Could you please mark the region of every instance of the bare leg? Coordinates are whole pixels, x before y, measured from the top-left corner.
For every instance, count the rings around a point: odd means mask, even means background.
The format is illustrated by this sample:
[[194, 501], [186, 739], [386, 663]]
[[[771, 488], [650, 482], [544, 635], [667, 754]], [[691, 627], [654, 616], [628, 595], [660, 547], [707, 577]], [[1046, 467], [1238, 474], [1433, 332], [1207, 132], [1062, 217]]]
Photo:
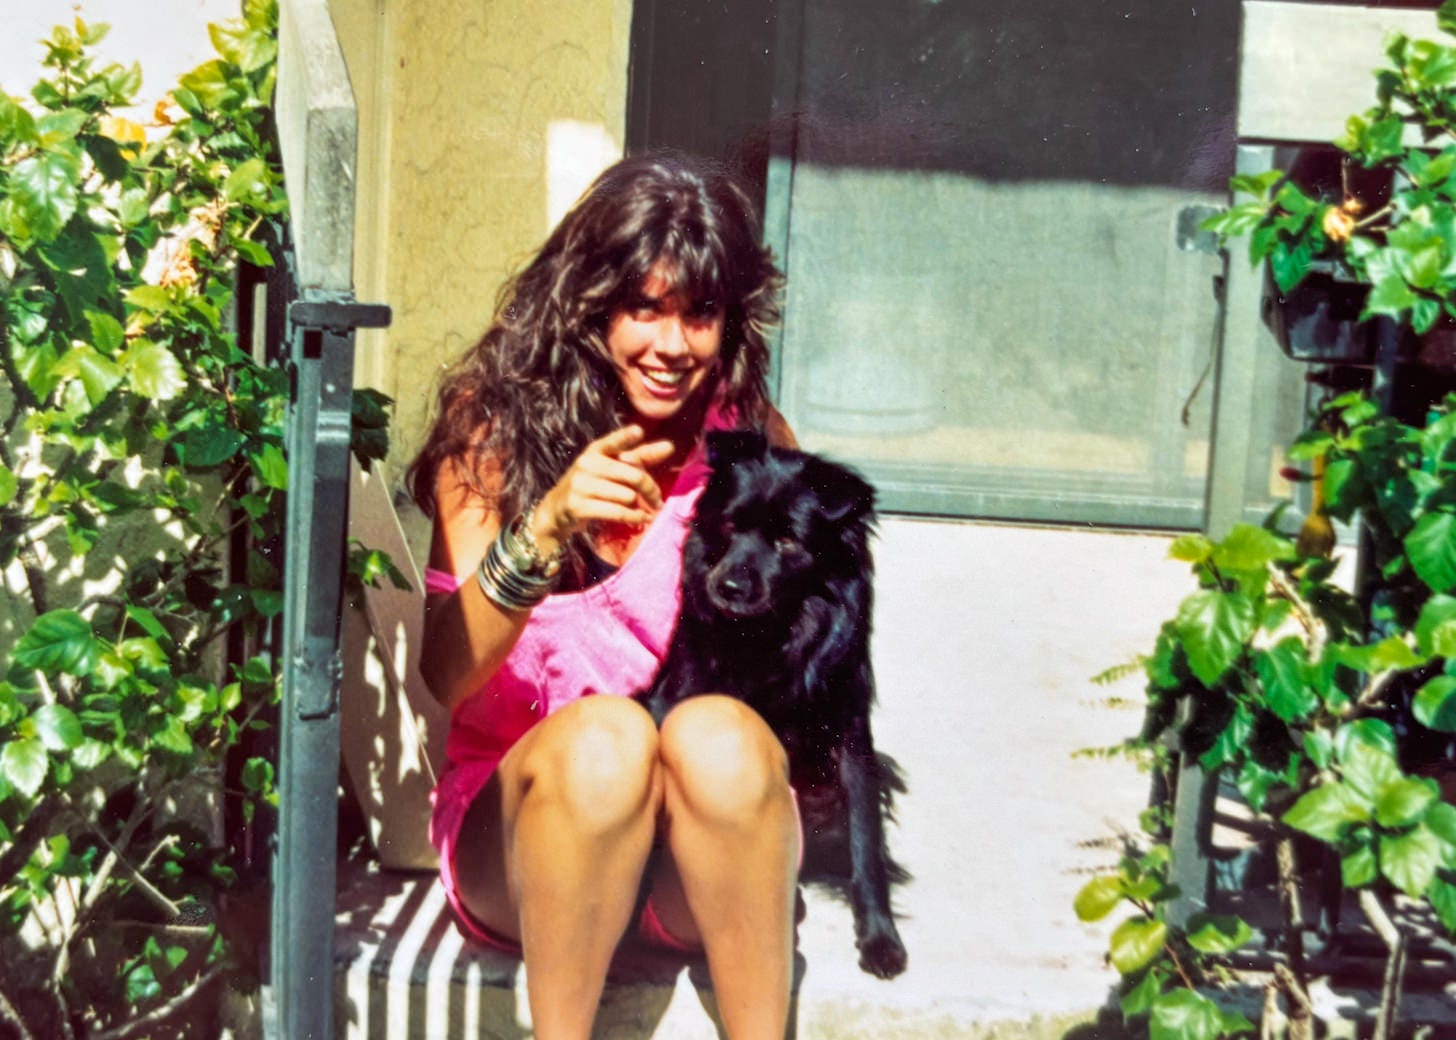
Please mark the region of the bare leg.
[[576, 702], [540, 722], [513, 747], [466, 817], [455, 859], [461, 896], [468, 909], [487, 927], [521, 940], [535, 1035], [543, 1040], [588, 1038], [614, 948], [628, 926], [652, 841], [662, 796], [656, 729], [645, 709], [627, 698], [595, 695]]
[[784, 751], [761, 718], [740, 701], [720, 696], [697, 696], [684, 701], [664, 720], [661, 737], [668, 858], [654, 880], [652, 900], [664, 926], [675, 936], [703, 944], [725, 1031], [732, 1040], [782, 1040], [786, 1029], [793, 968], [793, 916], [799, 837]]

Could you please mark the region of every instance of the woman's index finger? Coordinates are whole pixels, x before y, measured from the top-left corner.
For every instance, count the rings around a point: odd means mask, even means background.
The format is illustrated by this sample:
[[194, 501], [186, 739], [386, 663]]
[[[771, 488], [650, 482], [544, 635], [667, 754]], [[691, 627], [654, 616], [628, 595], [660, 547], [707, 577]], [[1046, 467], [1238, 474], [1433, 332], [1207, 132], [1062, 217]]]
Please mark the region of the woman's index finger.
[[640, 444], [645, 436], [645, 431], [638, 424], [629, 424], [613, 431], [596, 440], [593, 445], [599, 453], [612, 457], [616, 457]]
[[667, 439], [639, 444], [619, 455], [619, 460], [646, 468], [657, 465], [670, 459], [676, 449], [672, 441]]

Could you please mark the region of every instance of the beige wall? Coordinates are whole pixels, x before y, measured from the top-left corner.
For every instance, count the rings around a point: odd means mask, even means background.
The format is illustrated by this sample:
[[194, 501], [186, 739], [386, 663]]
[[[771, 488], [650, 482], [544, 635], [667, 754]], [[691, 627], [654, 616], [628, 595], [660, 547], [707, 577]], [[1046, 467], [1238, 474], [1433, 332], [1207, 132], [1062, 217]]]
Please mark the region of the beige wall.
[[470, 345], [488, 322], [499, 286], [538, 247], [556, 216], [602, 167], [621, 154], [624, 130], [631, 0], [330, 0], [360, 108], [360, 149], [356, 284], [359, 297], [393, 306], [393, 327], [361, 338], [359, 382], [381, 388], [397, 399], [392, 470], [398, 475], [422, 439], [432, 385], [442, 366]]

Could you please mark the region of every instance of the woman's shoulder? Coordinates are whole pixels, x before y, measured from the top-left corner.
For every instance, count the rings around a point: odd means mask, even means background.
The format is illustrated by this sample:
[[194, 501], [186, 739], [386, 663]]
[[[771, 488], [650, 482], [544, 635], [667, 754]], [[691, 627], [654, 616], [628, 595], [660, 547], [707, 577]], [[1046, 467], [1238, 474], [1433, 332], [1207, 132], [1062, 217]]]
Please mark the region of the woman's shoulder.
[[462, 455], [453, 455], [444, 459], [436, 471], [434, 485], [434, 526], [428, 561], [430, 568], [457, 576], [475, 565], [494, 538], [500, 525], [497, 497], [502, 484], [502, 467], [489, 453], [473, 449]]
[[784, 448], [797, 449], [799, 445], [795, 436], [786, 419], [777, 409], [770, 405], [767, 408], [763, 425], [763, 431], [771, 445]]

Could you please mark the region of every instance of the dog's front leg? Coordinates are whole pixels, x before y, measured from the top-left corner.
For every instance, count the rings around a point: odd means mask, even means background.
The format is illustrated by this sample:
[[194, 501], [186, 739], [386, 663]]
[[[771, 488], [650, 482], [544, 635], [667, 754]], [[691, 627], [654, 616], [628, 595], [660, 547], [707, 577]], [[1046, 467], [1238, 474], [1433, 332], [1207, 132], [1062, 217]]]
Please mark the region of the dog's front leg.
[[882, 978], [892, 978], [905, 970], [907, 955], [892, 914], [889, 890], [889, 874], [882, 816], [882, 802], [872, 740], [867, 719], [856, 720], [841, 749], [839, 757], [839, 776], [846, 795], [850, 845], [851, 876], [850, 893], [861, 969]]

